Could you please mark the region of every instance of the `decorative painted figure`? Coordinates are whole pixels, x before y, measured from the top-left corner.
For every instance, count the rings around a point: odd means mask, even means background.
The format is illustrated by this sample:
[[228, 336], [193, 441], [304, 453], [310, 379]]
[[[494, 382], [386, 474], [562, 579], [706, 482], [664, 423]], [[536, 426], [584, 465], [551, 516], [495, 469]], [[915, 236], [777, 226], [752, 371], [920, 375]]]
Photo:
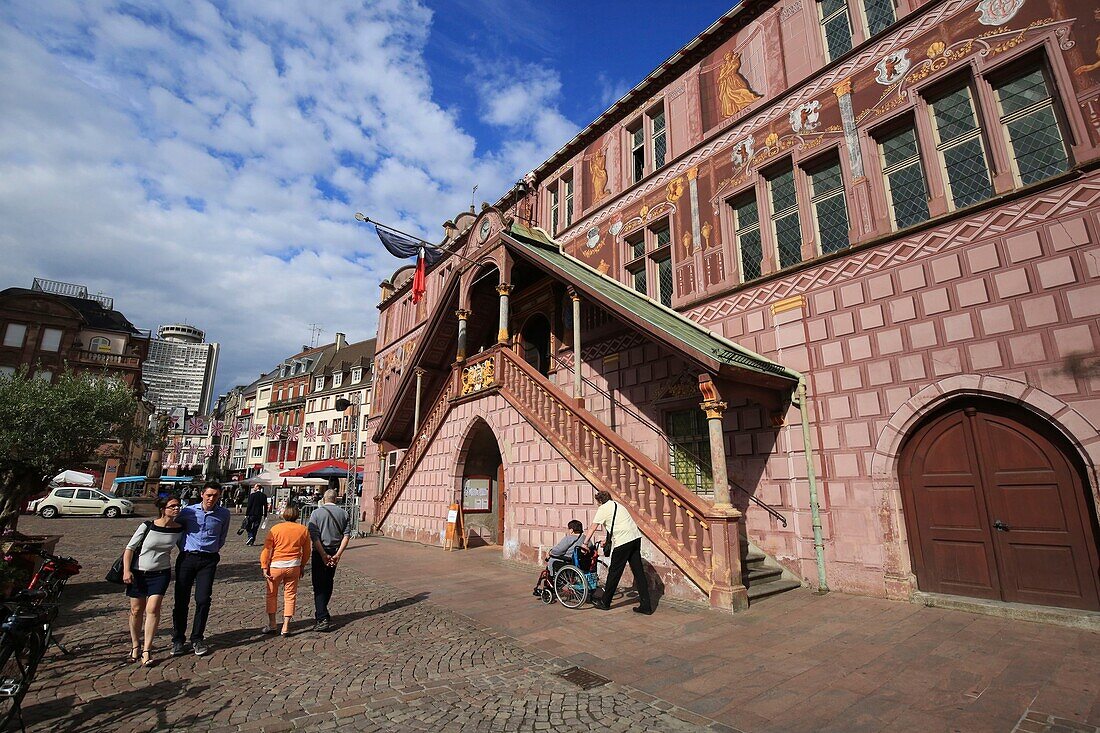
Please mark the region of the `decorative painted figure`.
[[[1078, 66], [1075, 70], [1076, 75], [1082, 75], [1100, 69], [1100, 35], [1096, 39], [1096, 47], [1095, 51], [1096, 59], [1092, 64]], [[1100, 21], [1100, 10], [1094, 10], [1094, 17]]]
[[885, 56], [875, 67], [877, 73], [876, 80], [879, 84], [886, 86], [892, 85], [901, 79], [910, 67], [910, 62], [907, 57], [908, 49], [901, 49]]
[[747, 80], [740, 72], [741, 61], [740, 54], [736, 54], [731, 51], [726, 51], [717, 78], [722, 115], [724, 117], [732, 116], [762, 96], [751, 89]]
[[609, 194], [607, 187], [608, 176], [606, 172], [605, 151], [602, 149], [595, 151], [591, 161], [591, 180], [594, 193], [593, 204], [598, 203], [605, 195]]
[[793, 132], [797, 134], [804, 132], [811, 132], [817, 128], [819, 124], [819, 119], [820, 101], [815, 100], [803, 104], [790, 112], [789, 121]]
[[750, 137], [734, 146], [731, 159], [735, 166], [740, 167], [746, 166], [753, 156], [754, 152], [754, 139]]
[[975, 10], [980, 14], [979, 21], [982, 25], [993, 26], [999, 26], [1011, 21], [1024, 4], [1026, 0], [980, 0]]

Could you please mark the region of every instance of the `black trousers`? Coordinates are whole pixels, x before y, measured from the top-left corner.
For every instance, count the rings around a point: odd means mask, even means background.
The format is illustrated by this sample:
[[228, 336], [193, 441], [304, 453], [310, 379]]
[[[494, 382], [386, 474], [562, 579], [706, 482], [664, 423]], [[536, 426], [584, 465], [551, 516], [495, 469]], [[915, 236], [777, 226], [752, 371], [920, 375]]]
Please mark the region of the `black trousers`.
[[603, 596], [601, 602], [605, 607], [610, 606], [611, 599], [616, 591], [626, 564], [629, 563], [634, 579], [635, 588], [638, 594], [640, 608], [647, 610], [651, 609], [651, 604], [647, 579], [645, 573], [640, 552], [641, 538], [634, 540], [613, 548]]
[[260, 526], [263, 520], [263, 516], [247, 516], [246, 514], [245, 527], [248, 536], [248, 540], [250, 543], [254, 543]]
[[[328, 604], [333, 594], [334, 582], [336, 567], [330, 567], [323, 561], [319, 553], [313, 551], [311, 559], [311, 566], [312, 582], [315, 604], [315, 617], [317, 621], [330, 619]], [[326, 553], [330, 556], [336, 552], [336, 548], [326, 548]]]
[[212, 591], [216, 570], [220, 557], [218, 553], [181, 552], [177, 558], [176, 573], [175, 598], [173, 612], [173, 642], [184, 642], [192, 590], [194, 588], [195, 610], [191, 632], [190, 641], [194, 642], [203, 640], [211, 603]]

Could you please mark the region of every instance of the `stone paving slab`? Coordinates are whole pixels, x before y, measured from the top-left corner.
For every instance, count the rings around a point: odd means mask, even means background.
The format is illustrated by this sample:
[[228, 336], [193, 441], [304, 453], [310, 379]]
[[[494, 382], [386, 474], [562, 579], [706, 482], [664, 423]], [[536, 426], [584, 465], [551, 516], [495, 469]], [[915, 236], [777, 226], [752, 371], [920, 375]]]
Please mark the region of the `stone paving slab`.
[[499, 547], [449, 552], [437, 548], [371, 536], [361, 541], [350, 562], [371, 578], [408, 593], [431, 592], [431, 601], [510, 637], [525, 648], [549, 652], [614, 681], [744, 731], [786, 733], [798, 731], [1013, 731], [1032, 710], [1035, 717], [1021, 731], [1046, 725], [1042, 730], [1100, 733], [1100, 633], [939, 608], [832, 593], [821, 597], [801, 589], [756, 602], [746, 613], [726, 614], [681, 601], [658, 600], [656, 614], [645, 617], [628, 612], [633, 599], [615, 599], [612, 612], [545, 606], [529, 595], [538, 570], [502, 560]]
[[[593, 730], [736, 731], [729, 726], [618, 681], [586, 691], [554, 675], [573, 664], [552, 651], [518, 643], [510, 635], [435, 602], [428, 588], [409, 593], [384, 581], [369, 577], [346, 562], [338, 574], [332, 610], [336, 631], [315, 634], [301, 611], [313, 608], [308, 578], [299, 592], [299, 617], [289, 638], [263, 636], [263, 584], [258, 565], [259, 547], [246, 547], [233, 535], [219, 567], [207, 639], [214, 651], [207, 657], [168, 657], [171, 599], [167, 599], [156, 650], [159, 663], [150, 669], [128, 664], [127, 601], [118, 588], [101, 579], [132, 532], [135, 521], [88, 518], [39, 519], [25, 516], [20, 531], [64, 534], [57, 552], [78, 557], [85, 570], [69, 584], [57, 629], [71, 656], [51, 649], [23, 704], [27, 730], [57, 733], [173, 729], [214, 733], [296, 731], [589, 731]], [[344, 560], [362, 554], [366, 566], [373, 542], [360, 542]]]

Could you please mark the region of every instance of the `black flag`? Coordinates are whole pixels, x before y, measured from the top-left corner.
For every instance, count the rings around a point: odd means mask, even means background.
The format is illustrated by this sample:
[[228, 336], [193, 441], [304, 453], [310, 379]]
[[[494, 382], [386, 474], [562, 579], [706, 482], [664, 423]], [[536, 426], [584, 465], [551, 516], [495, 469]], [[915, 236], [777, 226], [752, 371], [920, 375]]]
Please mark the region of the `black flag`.
[[402, 259], [419, 256], [423, 250], [427, 264], [432, 265], [441, 259], [442, 255], [433, 245], [405, 234], [376, 225], [376, 232], [384, 247], [394, 256]]

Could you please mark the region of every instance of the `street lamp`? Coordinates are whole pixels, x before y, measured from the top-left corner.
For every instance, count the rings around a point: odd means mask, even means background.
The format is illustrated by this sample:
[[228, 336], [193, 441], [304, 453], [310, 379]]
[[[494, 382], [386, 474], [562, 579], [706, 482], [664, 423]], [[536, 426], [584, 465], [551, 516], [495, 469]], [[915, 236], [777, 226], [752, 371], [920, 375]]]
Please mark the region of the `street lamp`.
[[337, 410], [343, 412], [351, 408], [351, 420], [354, 427], [353, 440], [348, 453], [347, 472], [345, 494], [345, 507], [351, 523], [351, 530], [353, 535], [358, 535], [359, 513], [358, 498], [356, 489], [357, 467], [357, 455], [359, 442], [360, 400], [360, 394], [356, 392], [350, 395], [351, 399], [340, 398], [335, 401], [334, 406]]

